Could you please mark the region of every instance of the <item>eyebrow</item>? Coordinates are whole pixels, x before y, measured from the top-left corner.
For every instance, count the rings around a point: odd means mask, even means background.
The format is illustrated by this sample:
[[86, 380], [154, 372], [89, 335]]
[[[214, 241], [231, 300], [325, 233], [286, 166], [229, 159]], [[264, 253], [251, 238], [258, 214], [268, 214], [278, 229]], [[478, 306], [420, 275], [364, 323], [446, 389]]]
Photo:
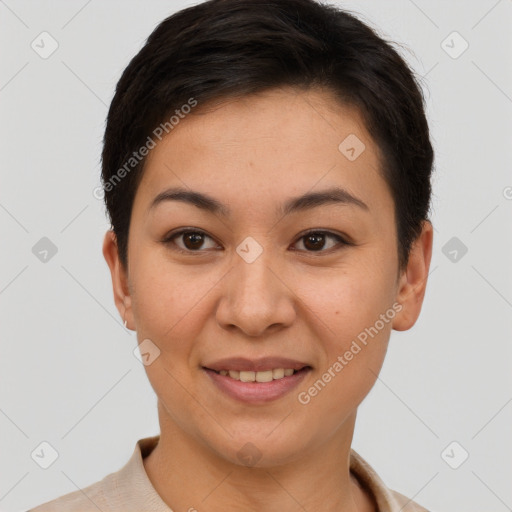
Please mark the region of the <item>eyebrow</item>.
[[[297, 197], [289, 199], [282, 205], [277, 208], [277, 214], [285, 216], [291, 213], [303, 211], [324, 205], [331, 204], [340, 204], [356, 206], [366, 211], [370, 210], [367, 204], [344, 189], [340, 187], [333, 187], [317, 192], [309, 192]], [[231, 211], [227, 206], [207, 194], [178, 187], [167, 189], [156, 196], [151, 203], [149, 211], [157, 207], [158, 205], [168, 201], [181, 201], [195, 206], [205, 211], [215, 214], [219, 214], [225, 217], [230, 217]]]

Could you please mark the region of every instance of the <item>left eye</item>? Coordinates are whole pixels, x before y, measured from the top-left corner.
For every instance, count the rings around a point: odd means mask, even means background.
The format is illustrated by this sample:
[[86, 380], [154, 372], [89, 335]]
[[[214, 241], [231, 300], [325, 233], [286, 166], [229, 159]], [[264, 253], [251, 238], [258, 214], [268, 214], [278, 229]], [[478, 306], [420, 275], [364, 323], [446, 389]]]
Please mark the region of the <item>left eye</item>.
[[[312, 231], [302, 236], [299, 240], [303, 240], [302, 245], [307, 248], [307, 252], [325, 252], [321, 249], [330, 249], [338, 245], [349, 245], [341, 236], [328, 232], [324, 231]], [[337, 241], [337, 244], [335, 243], [326, 248], [325, 245], [328, 238]]]
[[[202, 231], [201, 230], [182, 230], [171, 235], [164, 240], [164, 244], [173, 244], [178, 251], [185, 252], [203, 252], [205, 240], [209, 239], [213, 242], [209, 249], [218, 247], [211, 237]], [[350, 244], [340, 236], [326, 231], [310, 231], [298, 239], [297, 244], [301, 241], [304, 249], [299, 249], [308, 252], [323, 252], [338, 245], [342, 246]], [[336, 242], [329, 244], [326, 242], [330, 239]], [[175, 239], [181, 241], [181, 245], [175, 242]]]

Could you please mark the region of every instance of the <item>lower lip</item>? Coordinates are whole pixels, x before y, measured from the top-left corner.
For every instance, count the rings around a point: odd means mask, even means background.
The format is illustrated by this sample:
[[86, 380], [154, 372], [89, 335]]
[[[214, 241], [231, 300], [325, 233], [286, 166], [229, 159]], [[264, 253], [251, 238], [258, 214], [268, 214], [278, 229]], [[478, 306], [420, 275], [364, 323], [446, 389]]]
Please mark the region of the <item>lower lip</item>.
[[222, 391], [233, 398], [246, 403], [265, 403], [279, 398], [287, 394], [301, 382], [309, 372], [312, 369], [308, 367], [296, 372], [292, 375], [266, 382], [261, 383], [255, 382], [243, 382], [239, 380], [235, 380], [228, 376], [224, 376], [212, 370], [203, 367], [203, 369], [216, 386]]

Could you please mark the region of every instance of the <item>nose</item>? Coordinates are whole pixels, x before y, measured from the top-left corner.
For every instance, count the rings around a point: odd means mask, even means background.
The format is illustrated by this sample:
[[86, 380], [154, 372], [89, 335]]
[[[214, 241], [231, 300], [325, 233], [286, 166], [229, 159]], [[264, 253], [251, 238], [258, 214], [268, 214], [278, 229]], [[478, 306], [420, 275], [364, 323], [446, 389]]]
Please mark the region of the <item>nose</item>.
[[238, 330], [250, 337], [260, 337], [291, 325], [295, 319], [296, 311], [294, 306], [296, 298], [291, 288], [291, 284], [279, 275], [279, 266], [265, 249], [256, 260], [249, 263], [237, 254], [234, 258], [234, 265], [222, 281], [221, 291], [222, 295], [216, 311], [216, 318], [219, 325], [226, 330]]

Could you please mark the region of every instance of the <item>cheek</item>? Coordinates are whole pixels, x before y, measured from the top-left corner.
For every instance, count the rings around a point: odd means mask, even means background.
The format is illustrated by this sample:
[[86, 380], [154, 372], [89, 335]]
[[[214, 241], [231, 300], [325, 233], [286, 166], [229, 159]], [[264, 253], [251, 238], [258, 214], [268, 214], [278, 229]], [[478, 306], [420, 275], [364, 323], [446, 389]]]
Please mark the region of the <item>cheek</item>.
[[[324, 281], [319, 288], [303, 288], [304, 302], [319, 320], [315, 323], [321, 331], [316, 334], [322, 341], [326, 358], [322, 362], [320, 373], [331, 371], [322, 381], [329, 381], [328, 386], [334, 394], [331, 398], [336, 403], [352, 397], [362, 400], [372, 386], [384, 360], [395, 312], [392, 306], [392, 290], [389, 277], [374, 266], [361, 265], [361, 267], [337, 272]], [[323, 405], [329, 407], [328, 400]]]
[[320, 279], [316, 278], [312, 280], [304, 279], [298, 294], [310, 310], [321, 320], [330, 336], [341, 341], [356, 336], [363, 329], [371, 325], [391, 306], [392, 292], [390, 281], [385, 275], [369, 265], [362, 265], [358, 268], [352, 267], [346, 270], [339, 269]]
[[175, 266], [161, 264], [157, 266], [149, 265], [140, 266], [140, 271], [133, 271], [134, 291], [132, 305], [137, 326], [137, 333], [141, 341], [146, 338], [152, 339], [163, 352], [172, 352], [185, 349], [190, 339], [194, 339], [207, 314], [208, 293], [216, 282], [206, 275], [194, 275], [195, 270], [184, 267], [180, 269]]
[[153, 362], [145, 367], [150, 384], [175, 422], [179, 424], [185, 421], [190, 407], [190, 395], [185, 391], [192, 388], [191, 376], [197, 369], [193, 368], [195, 341], [201, 336], [201, 330], [204, 325], [208, 307], [207, 294], [212, 285], [209, 280], [191, 276], [190, 270], [179, 270], [174, 266], [169, 265], [167, 271], [162, 264], [158, 270], [150, 270], [152, 266], [146, 266], [144, 272], [134, 273], [136, 280], [136, 299], [133, 305], [137, 326], [138, 343], [143, 343], [147, 338], [156, 345], [158, 355]]
[[299, 397], [299, 402], [308, 408], [310, 419], [321, 428], [330, 429], [344, 421], [346, 415], [360, 404], [372, 388], [380, 371], [386, 354], [391, 327], [392, 314], [388, 314], [385, 321], [381, 320], [381, 314], [385, 315], [389, 308], [389, 291], [385, 283], [369, 278], [368, 274], [353, 275], [334, 280], [324, 287], [321, 294], [310, 293], [308, 305], [321, 321], [315, 321], [321, 331], [317, 335], [323, 345], [320, 350], [324, 353], [314, 381], [309, 383], [310, 387], [300, 389], [303, 394]]

